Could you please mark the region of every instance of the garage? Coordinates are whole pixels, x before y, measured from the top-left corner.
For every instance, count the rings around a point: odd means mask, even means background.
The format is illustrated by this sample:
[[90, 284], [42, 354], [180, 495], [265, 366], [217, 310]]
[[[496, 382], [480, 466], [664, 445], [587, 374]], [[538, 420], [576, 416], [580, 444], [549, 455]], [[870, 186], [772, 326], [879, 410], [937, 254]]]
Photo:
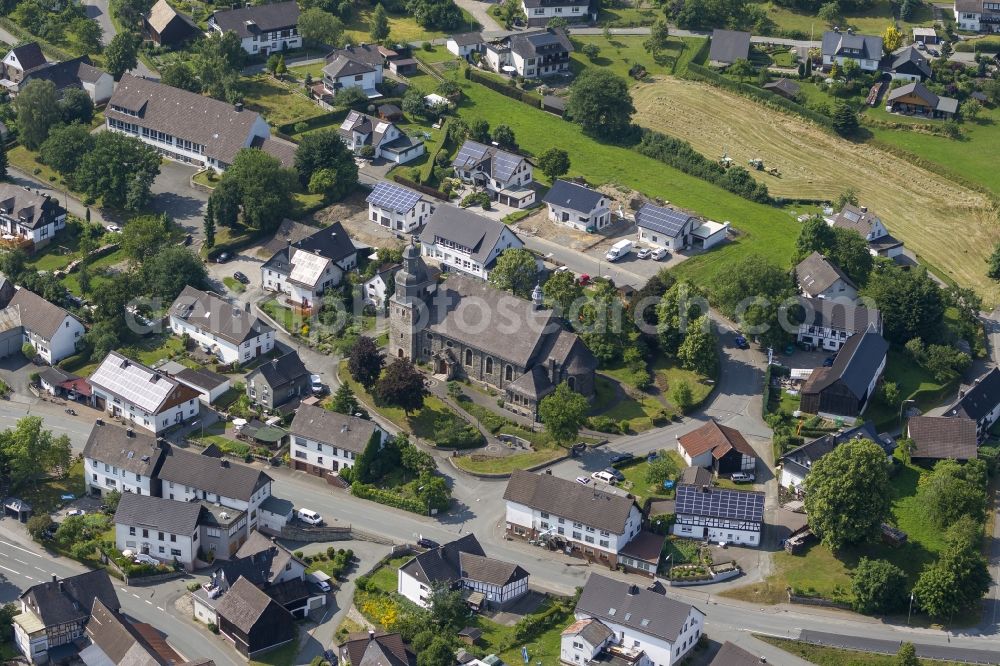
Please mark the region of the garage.
[[693, 246], [698, 249], [702, 249], [706, 250], [723, 241], [727, 238], [728, 232], [730, 226], [729, 222], [722, 224], [712, 221], [706, 221], [692, 231], [693, 242]]
[[4, 358], [15, 354], [20, 353], [24, 337], [23, 328], [20, 324], [20, 319], [17, 313], [11, 310], [4, 310], [0, 312], [0, 358]]

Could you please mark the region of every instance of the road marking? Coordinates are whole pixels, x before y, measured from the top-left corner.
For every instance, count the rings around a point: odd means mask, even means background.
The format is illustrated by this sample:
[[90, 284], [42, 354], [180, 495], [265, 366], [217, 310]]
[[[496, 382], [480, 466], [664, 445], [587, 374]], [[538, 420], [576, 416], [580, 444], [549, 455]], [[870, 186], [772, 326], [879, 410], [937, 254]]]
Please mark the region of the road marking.
[[26, 575], [25, 574], [25, 578], [30, 581], [34, 581], [35, 580], [33, 577]]
[[44, 569], [40, 567], [34, 566], [34, 570], [35, 569], [39, 571], [45, 572], [45, 569]]
[[164, 608], [160, 607], [156, 607], [158, 611], [162, 612], [166, 612]]
[[13, 573], [19, 575], [21, 575], [21, 573], [17, 571], [4, 566], [0, 565], [0, 569], [2, 569]]
[[128, 592], [128, 590], [126, 588], [122, 587], [120, 588], [122, 592], [127, 594]]
[[32, 551], [18, 546], [14, 544], [4, 540], [0, 540], [0, 543], [4, 544], [21, 551], [33, 556], [37, 556], [37, 554]]
[[141, 599], [140, 598], [137, 594], [133, 593], [130, 595], [137, 599]]
[[29, 565], [29, 563], [24, 561], [17, 558], [12, 558], [17, 562], [25, 565]]
[[146, 604], [152, 605], [152, 603], [148, 600], [144, 600]]

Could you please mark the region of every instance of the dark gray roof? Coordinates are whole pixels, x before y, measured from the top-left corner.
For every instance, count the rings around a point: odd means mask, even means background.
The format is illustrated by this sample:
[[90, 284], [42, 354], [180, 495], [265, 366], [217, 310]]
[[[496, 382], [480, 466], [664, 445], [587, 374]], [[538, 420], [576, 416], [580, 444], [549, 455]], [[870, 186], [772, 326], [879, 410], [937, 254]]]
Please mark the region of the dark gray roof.
[[994, 368], [985, 375], [977, 380], [975, 384], [967, 390], [965, 394], [947, 410], [946, 415], [969, 418], [977, 422], [988, 415], [1000, 402], [1000, 368]]
[[762, 87], [768, 90], [777, 90], [783, 92], [789, 97], [793, 97], [799, 93], [800, 89], [799, 84], [783, 77], [775, 81], [767, 83]]
[[375, 66], [369, 63], [357, 60], [343, 54], [339, 54], [326, 64], [323, 69], [323, 74], [332, 78], [338, 78], [346, 76], [352, 76], [369, 72], [375, 71]]
[[235, 581], [241, 576], [258, 586], [267, 586], [276, 580], [293, 560], [305, 566], [287, 549], [254, 529], [248, 539], [230, 559], [218, 568], [225, 573], [226, 580]]
[[279, 357], [266, 361], [248, 374], [247, 379], [260, 375], [272, 389], [291, 383], [309, 374], [296, 351], [291, 351]]
[[348, 58], [355, 61], [366, 63], [370, 65], [381, 65], [385, 62], [385, 57], [379, 50], [378, 45], [370, 44], [361, 44], [348, 46], [344, 48], [335, 50], [326, 56], [325, 61], [329, 63], [341, 56]]
[[908, 435], [914, 442], [914, 449], [911, 453], [911, 458], [969, 460], [977, 457], [977, 425], [975, 421], [965, 418], [952, 418], [944, 416], [933, 417], [929, 416], [913, 416], [907, 422]]
[[264, 500], [260, 506], [261, 510], [278, 515], [285, 516], [290, 516], [294, 506], [292, 502], [288, 500], [276, 497], [272, 495]]
[[763, 523], [765, 493], [757, 491], [745, 491], [726, 488], [681, 484], [677, 487], [675, 511], [677, 515], [689, 515]]
[[196, 530], [202, 511], [201, 505], [194, 502], [178, 501], [160, 497], [130, 493], [123, 493], [114, 517], [114, 523], [129, 526], [139, 526], [178, 535], [190, 535]]
[[867, 439], [881, 446], [883, 445], [874, 428], [873, 423], [869, 421], [857, 426], [832, 434], [823, 435], [789, 451], [779, 459], [783, 467], [793, 470], [798, 476], [805, 478], [814, 463], [821, 458], [843, 443], [857, 439]]
[[483, 263], [494, 248], [507, 227], [502, 223], [451, 205], [438, 205], [420, 235], [421, 242], [432, 244], [439, 238], [443, 239], [469, 250], [472, 258]]
[[761, 657], [756, 656], [728, 641], [726, 641], [709, 666], [760, 666], [763, 662]]
[[34, 190], [9, 183], [0, 183], [0, 214], [30, 229], [35, 229], [53, 222], [55, 218], [66, 213], [56, 199]]
[[166, 446], [166, 454], [158, 475], [162, 481], [170, 481], [234, 499], [248, 501], [254, 492], [272, 480], [267, 474], [250, 466], [208, 456], [173, 446]]
[[799, 287], [807, 294], [818, 294], [825, 291], [841, 280], [850, 287], [856, 289], [856, 285], [850, 279], [838, 266], [819, 253], [815, 251], [800, 262], [794, 269]]
[[470, 46], [475, 44], [479, 44], [483, 42], [483, 38], [481, 32], [470, 32], [468, 33], [463, 33], [451, 35], [448, 37], [448, 41], [454, 41], [459, 46]]
[[750, 45], [750, 33], [738, 31], [716, 29], [712, 32], [708, 63], [732, 64], [738, 60], [748, 58]]
[[373, 638], [367, 634], [353, 634], [340, 646], [342, 655], [346, 655], [351, 666], [413, 666], [416, 662], [416, 657], [407, 647], [400, 634], [396, 633], [376, 633]]
[[549, 28], [537, 32], [519, 33], [509, 36], [509, 40], [511, 51], [525, 58], [543, 57], [562, 52], [573, 52], [574, 49], [564, 30], [560, 28], [554, 29]]
[[149, 477], [154, 475], [165, 451], [157, 445], [157, 439], [146, 431], [135, 429], [130, 430], [104, 421], [103, 425], [94, 424], [83, 452], [84, 457], [93, 459], [133, 473]]
[[211, 18], [224, 32], [233, 31], [241, 38], [248, 37], [265, 32], [296, 26], [299, 18], [299, 7], [295, 1], [289, 1], [258, 5], [251, 5], [235, 9], [215, 11]]
[[545, 367], [541, 365], [536, 365], [528, 371], [524, 373], [513, 382], [506, 385], [508, 389], [529, 397], [537, 401], [552, 392], [555, 388], [552, 384], [548, 373]]
[[249, 634], [270, 604], [279, 605], [266, 594], [245, 578], [241, 577], [223, 594], [216, 607], [217, 613], [230, 622], [238, 629], [244, 633]]
[[563, 636], [571, 635], [578, 636], [587, 642], [590, 646], [599, 646], [606, 640], [614, 636], [614, 632], [605, 625], [600, 620], [593, 618], [586, 618], [578, 620], [562, 631]]
[[600, 203], [605, 196], [598, 191], [582, 185], [561, 179], [556, 181], [543, 198], [543, 202], [587, 214], [591, 213]]
[[46, 340], [50, 340], [62, 326], [67, 316], [76, 320], [74, 316], [64, 309], [52, 303], [23, 287], [19, 287], [16, 291], [8, 306], [19, 311], [21, 322], [25, 329], [34, 333]]
[[194, 369], [190, 368], [186, 368], [174, 375], [179, 381], [202, 389], [211, 390], [220, 386], [231, 380], [227, 377], [203, 368]]
[[476, 581], [499, 586], [504, 586], [516, 581], [529, 577], [528, 572], [518, 565], [478, 554], [463, 552], [459, 554], [460, 567], [464, 578], [472, 581]]
[[711, 485], [713, 479], [712, 472], [705, 468], [697, 466], [688, 466], [682, 472], [679, 481], [681, 483], [696, 485]]
[[516, 169], [526, 158], [520, 155], [503, 150], [495, 146], [487, 145], [467, 139], [461, 146], [452, 163], [454, 167], [466, 170], [481, 168], [495, 180], [506, 181], [510, 179]]
[[100, 599], [104, 606], [116, 612], [121, 608], [112, 581], [105, 570], [97, 569], [59, 580], [36, 584], [29, 588], [19, 597], [41, 620], [46, 627], [82, 621], [89, 617], [95, 599]]
[[603, 621], [627, 626], [639, 633], [662, 639], [673, 643], [678, 637], [692, 610], [692, 606], [658, 593], [644, 589], [636, 585], [611, 579], [593, 572], [584, 587], [575, 609], [577, 615], [590, 616]]
[[932, 75], [932, 70], [927, 60], [920, 51], [911, 45], [906, 47], [895, 54], [890, 69], [894, 71], [904, 67], [909, 64], [925, 77], [929, 79]]
[[865, 237], [872, 232], [874, 225], [881, 220], [871, 211], [864, 207], [855, 206], [847, 203], [834, 219], [833, 224], [834, 227], [850, 229], [855, 231]]
[[471, 533], [458, 539], [429, 550], [416, 556], [403, 565], [400, 570], [421, 582], [429, 585], [433, 583], [442, 582], [450, 583], [461, 579], [461, 575], [459, 558], [461, 553], [465, 552], [478, 555], [485, 556], [485, 552], [475, 535]]
[[203, 291], [187, 285], [171, 305], [170, 314], [222, 339], [235, 345], [239, 345], [246, 341], [273, 331], [273, 329], [240, 305], [231, 303], [212, 292]]
[[826, 327], [853, 332], [862, 332], [872, 325], [881, 330], [881, 316], [879, 310], [858, 305], [849, 299], [809, 298], [799, 296], [799, 302], [803, 316], [802, 322], [809, 325]]
[[890, 91], [887, 97], [888, 101], [893, 101], [898, 98], [909, 95], [914, 95], [925, 101], [927, 105], [933, 108], [937, 108], [939, 98], [922, 83], [918, 81], [914, 81], [900, 86]]
[[305, 237], [278, 251], [261, 268], [273, 270], [287, 276], [291, 274], [295, 261], [295, 253], [301, 251], [321, 257], [337, 263], [355, 254], [357, 249], [342, 224], [338, 221]]
[[419, 193], [402, 186], [385, 181], [379, 181], [373, 189], [371, 194], [367, 197], [366, 201], [380, 208], [394, 211], [398, 213], [407, 213], [414, 208], [421, 198]]
[[54, 366], [48, 366], [38, 373], [40, 380], [48, 384], [57, 386], [65, 382], [81, 378], [71, 373], [68, 373]]
[[24, 86], [31, 80], [47, 80], [53, 83], [57, 91], [62, 91], [68, 88], [82, 88], [82, 83], [95, 83], [107, 73], [91, 65], [87, 56], [81, 56], [70, 60], [54, 63], [36, 70], [26, 75], [24, 81], [19, 85]]
[[635, 214], [636, 226], [665, 234], [670, 237], [676, 237], [682, 233], [685, 228], [693, 228], [699, 226], [700, 222], [696, 217], [685, 212], [671, 208], [663, 207], [648, 203], [644, 203]]
[[168, 662], [157, 657], [155, 651], [147, 643], [136, 628], [120, 614], [111, 611], [96, 598], [86, 628], [86, 634], [93, 644], [81, 653], [81, 657], [88, 666], [114, 665], [119, 666], [165, 666]]
[[259, 149], [278, 159], [284, 168], [294, 168], [294, 161], [298, 146], [290, 141], [274, 136], [262, 137], [256, 136], [252, 139], [249, 147]]
[[[260, 115], [250, 110], [237, 111], [231, 104], [126, 73], [119, 82], [105, 112], [106, 116], [162, 132], [205, 146], [205, 156], [217, 159], [225, 164], [231, 164], [237, 152], [245, 147], [254, 125]], [[118, 112], [114, 107], [121, 107], [137, 115]]]
[[635, 502], [633, 497], [606, 492], [565, 479], [545, 474], [538, 474], [516, 469], [510, 478], [504, 495], [504, 499], [617, 534], [622, 534]]
[[857, 34], [853, 34], [846, 32], [826, 31], [822, 36], [822, 55], [827, 56], [840, 56], [879, 61], [882, 57], [883, 46], [882, 37]]
[[41, 66], [48, 63], [38, 43], [36, 42], [31, 42], [17, 46], [11, 50], [15, 55], [24, 72]]
[[378, 428], [374, 422], [350, 415], [342, 414], [311, 405], [300, 405], [288, 431], [294, 436], [299, 436], [357, 453], [362, 453]]
[[849, 338], [837, 355], [832, 367], [814, 371], [803, 387], [803, 393], [819, 393], [840, 380], [858, 400], [867, 393], [868, 388], [888, 350], [888, 344], [883, 337], [871, 327], [863, 333], [857, 333]]

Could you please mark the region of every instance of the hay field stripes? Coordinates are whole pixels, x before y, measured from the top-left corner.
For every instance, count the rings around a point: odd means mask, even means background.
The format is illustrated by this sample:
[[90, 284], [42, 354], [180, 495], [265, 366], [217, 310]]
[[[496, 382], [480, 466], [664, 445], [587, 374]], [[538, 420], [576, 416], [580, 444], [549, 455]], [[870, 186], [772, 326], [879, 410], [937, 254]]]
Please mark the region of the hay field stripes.
[[703, 83], [665, 78], [632, 88], [637, 113], [634, 119], [641, 125], [681, 138], [707, 157], [720, 157], [725, 149], [737, 164], [746, 166], [748, 159], [760, 157], [767, 167], [777, 167], [783, 175], [779, 178], [753, 170], [753, 176], [767, 183], [772, 195], [832, 199], [849, 187], [857, 190], [860, 200], [880, 216], [894, 236], [904, 241], [907, 247], [958, 282], [974, 288], [987, 299], [995, 298], [995, 290], [985, 275], [985, 259], [1000, 234], [997, 214], [985, 196], [866, 144], [856, 144], [827, 133], [795, 117], [768, 109], [753, 101]]

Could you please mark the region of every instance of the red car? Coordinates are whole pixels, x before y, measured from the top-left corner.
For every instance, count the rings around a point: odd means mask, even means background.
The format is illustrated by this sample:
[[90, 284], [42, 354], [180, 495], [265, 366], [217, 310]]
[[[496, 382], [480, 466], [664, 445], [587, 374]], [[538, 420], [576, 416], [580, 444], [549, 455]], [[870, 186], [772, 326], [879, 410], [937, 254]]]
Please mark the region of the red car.
[[584, 286], [591, 284], [591, 277], [587, 274], [582, 274], [579, 276], [578, 283]]

